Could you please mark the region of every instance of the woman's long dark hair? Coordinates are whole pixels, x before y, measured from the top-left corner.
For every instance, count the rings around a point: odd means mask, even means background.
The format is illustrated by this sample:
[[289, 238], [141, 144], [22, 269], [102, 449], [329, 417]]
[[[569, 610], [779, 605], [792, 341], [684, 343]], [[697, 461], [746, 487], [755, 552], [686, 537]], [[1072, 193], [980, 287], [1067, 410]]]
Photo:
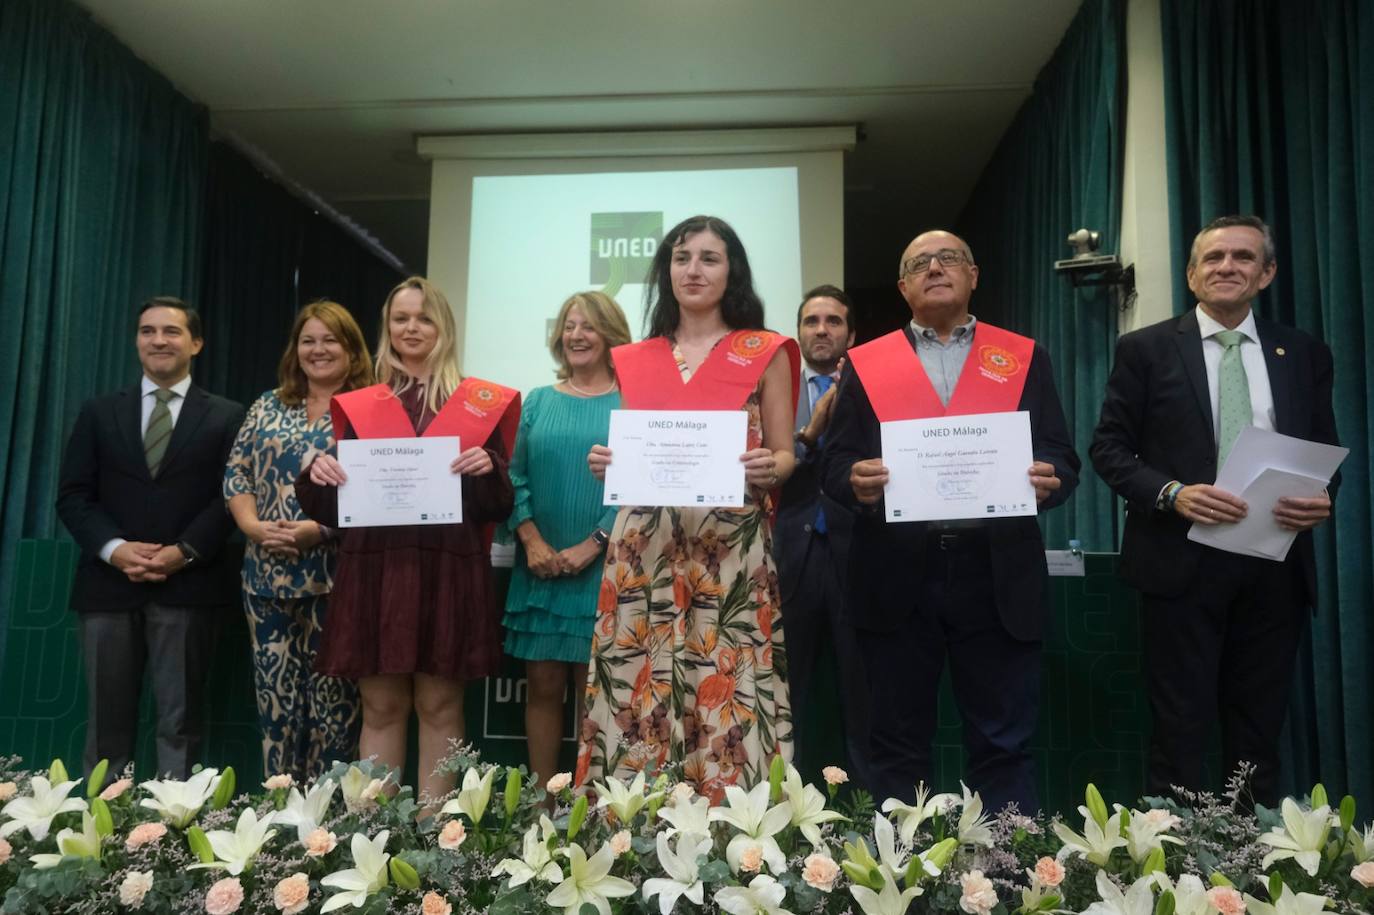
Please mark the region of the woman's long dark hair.
[[667, 337], [675, 333], [680, 321], [679, 305], [672, 290], [671, 263], [674, 247], [682, 244], [689, 236], [708, 231], [720, 238], [725, 245], [729, 269], [726, 288], [721, 301], [722, 319], [731, 330], [764, 329], [764, 305], [754, 289], [751, 270], [745, 250], [738, 236], [728, 223], [716, 217], [701, 215], [685, 219], [666, 233], [656, 252], [646, 280], [647, 337]]

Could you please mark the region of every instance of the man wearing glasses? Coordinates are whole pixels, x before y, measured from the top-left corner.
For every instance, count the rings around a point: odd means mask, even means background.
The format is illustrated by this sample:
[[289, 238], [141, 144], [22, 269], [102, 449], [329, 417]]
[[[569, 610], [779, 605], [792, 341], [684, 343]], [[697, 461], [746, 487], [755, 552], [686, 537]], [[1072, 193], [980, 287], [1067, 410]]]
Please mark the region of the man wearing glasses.
[[911, 310], [912, 322], [901, 330], [851, 350], [831, 419], [823, 474], [825, 494], [856, 511], [848, 578], [849, 609], [865, 662], [872, 698], [870, 765], [875, 797], [913, 800], [917, 781], [932, 781], [931, 741], [936, 727], [938, 682], [948, 659], [968, 757], [966, 780], [993, 812], [1014, 801], [1025, 815], [1040, 810], [1029, 743], [1036, 730], [1048, 578], [1041, 535], [1034, 516], [942, 522], [886, 523], [882, 499], [889, 474], [881, 458], [881, 421], [1009, 411], [1029, 411], [1034, 461], [1027, 471], [1042, 512], [1064, 502], [1077, 484], [1079, 466], [1054, 384], [1049, 354], [1036, 342], [977, 320], [968, 311], [979, 270], [965, 241], [946, 231], [931, 231], [914, 238], [900, 260], [898, 287]]

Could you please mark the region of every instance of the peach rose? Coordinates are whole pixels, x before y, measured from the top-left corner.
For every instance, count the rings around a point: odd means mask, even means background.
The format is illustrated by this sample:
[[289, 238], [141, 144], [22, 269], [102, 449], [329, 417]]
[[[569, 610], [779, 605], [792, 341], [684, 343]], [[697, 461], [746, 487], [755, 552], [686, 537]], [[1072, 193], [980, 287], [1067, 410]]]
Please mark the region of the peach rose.
[[303, 844], [307, 856], [316, 857], [325, 855], [333, 851], [337, 844], [337, 838], [335, 834], [323, 828], [317, 828], [307, 836]]
[[12, 845], [5, 839], [0, 837], [0, 867], [8, 862], [12, 855]]
[[137, 871], [131, 871], [120, 884], [118, 893], [121, 906], [136, 910], [142, 908], [146, 895], [152, 887], [154, 880], [152, 871], [141, 872]]
[[762, 849], [756, 844], [751, 844], [745, 848], [740, 857], [740, 869], [745, 872], [756, 873], [760, 871], [762, 864]]
[[285, 915], [296, 915], [304, 910], [307, 906], [310, 889], [309, 879], [304, 873], [298, 872], [278, 882], [274, 890], [273, 897], [274, 905]]
[[421, 911], [422, 915], [451, 915], [452, 907], [444, 897], [435, 892], [431, 891], [426, 893], [422, 900]]
[[672, 806], [677, 806], [690, 803], [695, 795], [695, 791], [692, 785], [685, 782], [681, 782], [674, 786], [671, 795]]
[[454, 819], [446, 823], [439, 834], [438, 841], [440, 848], [447, 850], [456, 850], [462, 845], [466, 838], [465, 826], [461, 820]]
[[999, 903], [992, 883], [981, 870], [974, 869], [961, 876], [961, 891], [960, 908], [970, 915], [987, 915]]
[[1034, 870], [1034, 874], [1041, 884], [1048, 888], [1054, 888], [1059, 886], [1065, 878], [1065, 869], [1061, 863], [1054, 858], [1046, 856], [1037, 860]]
[[613, 835], [609, 841], [610, 847], [616, 856], [622, 855], [631, 850], [631, 836], [629, 832], [625, 830], [621, 830]]
[[100, 794], [100, 798], [108, 802], [117, 798], [126, 792], [133, 784], [132, 779], [126, 778], [122, 778], [107, 786]]
[[1223, 915], [1243, 915], [1246, 911], [1246, 906], [1243, 895], [1233, 887], [1220, 886], [1207, 889], [1206, 896], [1209, 904]]
[[1353, 867], [1349, 875], [1363, 887], [1368, 888], [1374, 887], [1374, 860], [1370, 860], [1361, 863]]
[[132, 851], [142, 846], [158, 842], [167, 832], [167, 828], [162, 822], [149, 822], [140, 824], [133, 829], [126, 840], [126, 849]]
[[822, 773], [824, 779], [828, 785], [837, 786], [847, 783], [849, 779], [847, 772], [842, 768], [835, 766], [828, 766], [823, 768]]
[[819, 853], [813, 853], [805, 859], [802, 879], [810, 886], [820, 891], [828, 893], [832, 891], [840, 873], [840, 867], [829, 857]]
[[8, 801], [16, 796], [18, 792], [17, 784], [13, 781], [0, 782], [0, 803]]
[[237, 878], [229, 877], [218, 881], [210, 887], [206, 894], [204, 902], [205, 911], [210, 915], [230, 915], [238, 910], [244, 901], [244, 892], [240, 882]]
[[549, 779], [546, 784], [546, 790], [551, 794], [556, 794], [560, 793], [571, 785], [572, 777], [570, 773], [564, 772], [556, 774]]
[[289, 789], [295, 785], [294, 777], [288, 773], [284, 773], [271, 776], [263, 782], [263, 787], [269, 791], [276, 790], [285, 790]]

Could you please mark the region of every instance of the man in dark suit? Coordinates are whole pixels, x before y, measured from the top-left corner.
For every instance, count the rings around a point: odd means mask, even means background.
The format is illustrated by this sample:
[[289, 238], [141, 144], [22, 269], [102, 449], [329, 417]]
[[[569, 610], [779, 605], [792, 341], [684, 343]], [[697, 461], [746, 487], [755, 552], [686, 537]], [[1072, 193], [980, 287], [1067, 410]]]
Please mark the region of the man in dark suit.
[[857, 512], [850, 549], [847, 610], [857, 629], [872, 699], [870, 750], [874, 795], [912, 800], [916, 781], [932, 779], [931, 742], [936, 724], [938, 683], [947, 657], [969, 757], [966, 780], [993, 812], [1013, 801], [1027, 815], [1040, 809], [1030, 745], [1037, 721], [1048, 576], [1041, 535], [1034, 516], [940, 522], [886, 523], [882, 503], [889, 472], [881, 457], [880, 421], [985, 412], [1029, 411], [1034, 461], [1028, 472], [1041, 512], [1062, 503], [1076, 485], [1079, 465], [1054, 385], [1049, 356], [1038, 343], [976, 320], [967, 310], [979, 273], [966, 242], [949, 232], [931, 231], [914, 238], [900, 260], [898, 284], [914, 320], [902, 330], [853, 349], [841, 381], [828, 436], [824, 472], [825, 494]]
[[[1240, 497], [1212, 485], [1239, 431], [1248, 424], [1316, 442], [1337, 443], [1332, 400], [1332, 356], [1325, 343], [1253, 315], [1252, 302], [1275, 276], [1276, 262], [1271, 232], [1259, 218], [1232, 216], [1214, 220], [1195, 237], [1187, 269], [1188, 283], [1199, 303], [1194, 310], [1121, 337], [1090, 454], [1097, 473], [1128, 503], [1120, 571], [1142, 594], [1146, 674], [1153, 719], [1148, 791], [1163, 794], [1172, 786], [1199, 789], [1212, 723], [1220, 716], [1224, 767], [1229, 774], [1243, 760], [1257, 766], [1251, 787], [1255, 800], [1269, 804], [1278, 800], [1278, 741], [1287, 706], [1297, 648], [1306, 618], [1303, 609], [1316, 606], [1316, 578], [1311, 529], [1330, 515], [1330, 497], [1280, 499], [1275, 506], [1248, 506]], [[1251, 511], [1271, 511], [1281, 527], [1300, 532], [1284, 563], [1228, 553], [1187, 540], [1189, 526], [1234, 523]]]
[[812, 687], [818, 662], [828, 653], [834, 656], [840, 696], [830, 704], [842, 713], [842, 728], [853, 782], [867, 787], [867, 688], [854, 630], [844, 617], [844, 572], [853, 520], [850, 512], [822, 495], [820, 488], [820, 454], [836, 390], [833, 386], [854, 336], [851, 301], [844, 291], [830, 284], [807, 291], [798, 310], [798, 337], [803, 361], [795, 428], [796, 469], [783, 487], [773, 533], [773, 550], [778, 570], [794, 727], [793, 738], [799, 752], [813, 758], [828, 742], [819, 730], [824, 721], [812, 712], [818, 698]]
[[199, 315], [179, 299], [158, 296], [141, 306], [135, 340], [144, 375], [140, 384], [86, 401], [76, 419], [61, 469], [57, 511], [81, 549], [70, 605], [78, 614], [88, 692], [88, 713], [85, 770], [106, 757], [117, 772], [133, 759], [143, 672], [149, 658], [158, 718], [157, 741], [158, 771], [185, 779], [197, 761], [201, 732], [202, 687], [210, 656], [211, 608], [233, 599], [233, 570], [222, 548], [232, 525], [220, 493], [226, 460], [243, 417], [243, 407], [191, 384], [190, 365], [203, 346]]

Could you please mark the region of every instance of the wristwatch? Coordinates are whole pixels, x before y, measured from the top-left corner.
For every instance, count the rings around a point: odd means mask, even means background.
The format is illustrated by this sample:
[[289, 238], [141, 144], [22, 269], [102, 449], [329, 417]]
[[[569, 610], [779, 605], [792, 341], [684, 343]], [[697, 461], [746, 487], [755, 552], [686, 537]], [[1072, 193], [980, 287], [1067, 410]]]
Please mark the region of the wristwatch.
[[199, 560], [199, 555], [195, 549], [188, 543], [183, 540], [175, 544], [175, 545], [182, 555], [184, 559], [184, 564], [183, 568], [190, 566]]
[[598, 547], [604, 549], [609, 542], [610, 536], [608, 532], [601, 528], [597, 528], [590, 534], [591, 538]]

